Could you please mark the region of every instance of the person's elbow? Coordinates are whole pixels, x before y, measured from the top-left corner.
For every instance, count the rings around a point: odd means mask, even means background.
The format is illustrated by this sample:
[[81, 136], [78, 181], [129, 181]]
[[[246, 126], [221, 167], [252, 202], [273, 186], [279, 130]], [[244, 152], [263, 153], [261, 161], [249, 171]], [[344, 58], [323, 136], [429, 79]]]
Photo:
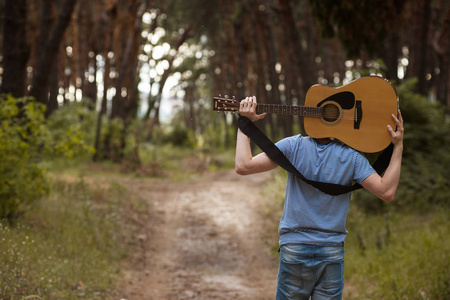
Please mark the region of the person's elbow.
[[387, 202], [390, 202], [394, 200], [397, 188], [397, 186], [395, 185], [386, 185], [382, 178], [377, 174], [375, 173], [365, 179], [361, 184], [365, 189], [380, 199]]
[[247, 175], [251, 174], [250, 170], [243, 164], [239, 163], [236, 163], [235, 166], [235, 172], [240, 175]]
[[395, 191], [394, 191], [389, 190], [384, 192], [377, 196], [382, 200], [388, 202], [392, 202], [395, 198]]
[[250, 175], [263, 172], [269, 171], [275, 168], [277, 164], [267, 157], [266, 153], [262, 153], [250, 159], [242, 159], [244, 160], [239, 159], [235, 160], [235, 172], [240, 175]]

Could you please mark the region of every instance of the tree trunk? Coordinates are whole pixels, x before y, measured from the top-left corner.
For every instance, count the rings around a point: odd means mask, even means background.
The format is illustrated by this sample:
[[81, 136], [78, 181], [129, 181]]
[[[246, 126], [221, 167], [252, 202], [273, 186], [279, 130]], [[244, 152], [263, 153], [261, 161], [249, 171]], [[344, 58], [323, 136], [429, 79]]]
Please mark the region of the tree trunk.
[[420, 50], [418, 58], [419, 65], [418, 70], [418, 79], [417, 91], [421, 94], [426, 95], [427, 93], [426, 86], [427, 88], [426, 76], [429, 62], [428, 58], [429, 40], [429, 33], [431, 10], [431, 1], [425, 0], [423, 1], [422, 14], [421, 18], [422, 20], [422, 24], [420, 32], [420, 36], [419, 38], [421, 42], [420, 45]]
[[[269, 21], [273, 19], [273, 15], [267, 0], [264, 0], [263, 4], [259, 6], [259, 12], [257, 16], [259, 27], [261, 31], [261, 38], [260, 45], [265, 47], [266, 59], [265, 66], [266, 64], [266, 71], [269, 77], [269, 81], [270, 89], [267, 93], [270, 99], [268, 102], [274, 104], [281, 104], [281, 100], [279, 88], [280, 82], [278, 74], [276, 72], [277, 53], [276, 53], [274, 44], [275, 40], [272, 30], [273, 25]], [[280, 137], [282, 126], [283, 128], [283, 116], [279, 115], [280, 116], [274, 116], [275, 120], [272, 124], [273, 127], [272, 132], [272, 137]], [[265, 10], [261, 10], [263, 6]], [[262, 60], [260, 63], [263, 64]]]
[[[281, 73], [284, 78], [283, 82], [284, 86], [285, 104], [288, 105], [293, 105], [293, 98], [294, 82], [297, 76], [296, 75], [292, 64], [290, 58], [293, 57], [292, 46], [284, 33], [286, 32], [282, 27], [281, 31], [280, 36], [282, 36], [280, 48], [280, 61], [282, 65]], [[282, 128], [284, 136], [291, 136], [293, 133], [293, 116], [286, 115], [283, 118], [285, 121]]]
[[428, 59], [427, 52], [429, 43], [428, 39], [429, 29], [430, 1], [426, 0], [422, 0], [417, 2], [411, 2], [411, 6], [412, 12], [409, 20], [410, 26], [408, 38], [409, 42], [409, 64], [407, 70], [407, 78], [417, 77], [418, 81], [416, 91], [425, 95], [426, 79], [426, 72]]
[[[316, 82], [317, 74], [312, 67], [314, 61], [308, 61], [304, 58], [308, 56], [303, 49], [301, 37], [299, 33], [300, 31], [297, 27], [294, 14], [295, 11], [291, 0], [279, 0], [278, 4], [279, 19], [283, 28], [285, 39], [289, 41], [292, 53], [288, 60], [291, 60], [288, 72], [293, 78], [288, 79], [293, 81], [292, 87], [294, 90], [297, 101], [296, 105], [303, 105], [306, 93], [310, 86]], [[303, 119], [299, 119], [300, 125], [300, 130], [304, 135]], [[307, 47], [312, 47], [315, 45], [311, 43]], [[306, 31], [311, 30], [311, 28], [307, 26]], [[310, 55], [315, 56], [313, 50]], [[307, 24], [313, 24], [311, 22]]]
[[227, 50], [227, 57], [223, 65], [228, 76], [228, 83], [231, 88], [229, 91], [232, 95], [237, 96], [239, 91], [237, 90], [238, 84], [241, 80], [239, 77], [238, 56], [237, 42], [234, 33], [232, 22], [229, 16], [233, 12], [230, 10], [234, 9], [234, 1], [221, 0], [221, 8], [220, 12], [222, 20], [225, 37], [225, 46]]
[[47, 105], [47, 109], [45, 113], [45, 114], [47, 118], [50, 114], [52, 112], [58, 108], [58, 104], [57, 99], [59, 87], [58, 82], [58, 68], [57, 64], [54, 64], [53, 69], [50, 76], [49, 89], [50, 94], [49, 101]]
[[440, 32], [435, 38], [433, 42], [433, 48], [437, 55], [437, 60], [439, 72], [436, 76], [436, 97], [438, 101], [446, 107], [450, 108], [450, 42], [450, 6], [446, 11], [444, 18], [442, 27]]
[[[256, 87], [256, 94], [259, 103], [269, 103], [269, 99], [266, 88], [266, 82], [268, 81], [266, 77], [266, 60], [267, 56], [264, 37], [264, 32], [261, 22], [258, 21], [259, 17], [257, 15], [258, 7], [258, 3], [254, 2], [252, 7], [250, 11], [250, 19], [253, 26], [250, 26], [251, 30], [252, 31], [248, 31], [249, 37], [247, 37], [253, 41], [252, 46], [253, 53], [255, 53], [255, 58], [250, 62], [255, 65], [257, 78]], [[257, 126], [265, 132], [264, 128], [269, 127], [270, 132], [268, 135], [273, 137], [274, 133], [273, 131], [275, 128], [275, 121], [272, 114], [268, 114], [261, 122], [256, 123]]]
[[[88, 82], [85, 75], [86, 72], [89, 72], [89, 51], [93, 51], [89, 47], [89, 39], [88, 35], [92, 29], [92, 25], [88, 17], [89, 12], [92, 8], [91, 7], [93, 1], [79, 0], [76, 11], [76, 24], [74, 24], [77, 28], [78, 35], [76, 36], [74, 41], [78, 46], [75, 52], [75, 48], [73, 53], [76, 53], [76, 69], [75, 88], [81, 90], [82, 98], [87, 96], [89, 87]], [[78, 99], [76, 100], [80, 101], [83, 99]]]
[[3, 29], [3, 58], [2, 62], [3, 66], [2, 83], [0, 89], [0, 93], [10, 93], [15, 97], [20, 97], [25, 95], [26, 87], [26, 80], [27, 76], [26, 69], [30, 52], [30, 48], [27, 42], [26, 28], [27, 26], [27, 5], [26, 0], [5, 0], [4, 10], [5, 9]]
[[59, 46], [61, 42], [65, 31], [70, 22], [72, 13], [77, 0], [65, 0], [61, 5], [55, 25], [53, 26], [39, 59], [37, 68], [33, 75], [33, 82], [30, 94], [32, 96], [38, 101], [46, 105], [48, 101], [48, 97], [49, 79], [52, 68], [53, 65], [57, 56]]
[[304, 104], [304, 97], [306, 93], [310, 86], [316, 82], [315, 78], [310, 69], [310, 65], [305, 61], [304, 57], [306, 57], [302, 45], [302, 40], [295, 22], [294, 11], [290, 0], [279, 0], [280, 6], [282, 10], [283, 14], [283, 18], [280, 19], [286, 23], [286, 27], [288, 30], [288, 35], [290, 36], [290, 40], [293, 41], [295, 49], [296, 56], [295, 56], [300, 78], [302, 82], [302, 93], [299, 97], [300, 105]]
[[385, 44], [385, 51], [381, 54], [386, 65], [385, 75], [388, 80], [398, 82], [398, 62], [401, 51], [400, 37], [398, 32], [390, 33]]
[[[105, 14], [98, 19], [97, 29], [98, 27], [98, 47], [97, 51], [102, 55], [104, 63], [103, 70], [103, 94], [99, 102], [100, 109], [97, 114], [97, 119], [95, 139], [94, 145], [95, 151], [93, 158], [93, 161], [98, 161], [100, 158], [100, 139], [102, 124], [102, 118], [107, 112], [107, 100], [108, 102], [107, 94], [111, 82], [110, 75], [110, 61], [108, 54], [112, 47], [113, 37], [113, 28], [112, 24], [114, 16], [110, 9], [107, 9], [103, 1], [100, 1], [99, 11], [105, 11]], [[97, 70], [94, 75], [97, 79]], [[106, 157], [104, 150], [103, 157]], [[108, 146], [105, 142], [104, 147]], [[96, 59], [95, 62], [97, 64]], [[95, 82], [97, 82], [96, 78]]]

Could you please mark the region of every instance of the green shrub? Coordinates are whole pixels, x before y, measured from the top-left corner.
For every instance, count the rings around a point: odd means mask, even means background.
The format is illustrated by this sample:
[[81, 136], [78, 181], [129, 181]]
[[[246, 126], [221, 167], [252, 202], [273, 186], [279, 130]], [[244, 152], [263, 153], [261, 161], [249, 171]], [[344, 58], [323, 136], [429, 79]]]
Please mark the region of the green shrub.
[[28, 98], [24, 98], [16, 99], [10, 96], [4, 96], [0, 102], [0, 119], [1, 123], [0, 132], [0, 138], [2, 142], [0, 146], [0, 218], [6, 218], [11, 221], [21, 214], [37, 200], [48, 194], [48, 183], [46, 179], [44, 170], [40, 169], [37, 164], [38, 155], [49, 141], [49, 133], [45, 125], [45, 120], [44, 115], [45, 107], [41, 104], [35, 102]]
[[52, 154], [62, 154], [68, 158], [85, 154], [91, 154], [93, 150], [92, 145], [94, 145], [96, 120], [96, 112], [89, 107], [89, 102], [76, 102], [67, 104], [54, 111], [50, 116], [47, 122], [47, 126], [51, 136], [51, 143], [49, 148], [52, 150]]
[[399, 87], [399, 93], [402, 98], [401, 106], [405, 121], [405, 132], [403, 169], [397, 199], [405, 204], [418, 206], [417, 208], [423, 210], [430, 203], [438, 203], [444, 205], [448, 205], [448, 196], [450, 193], [450, 155], [450, 124], [444, 113], [444, 109], [437, 103], [432, 103], [425, 97], [412, 93], [414, 82], [408, 82]]
[[83, 153], [90, 152], [92, 148], [87, 145], [82, 127], [63, 121], [51, 121], [52, 131], [48, 127], [44, 116], [45, 106], [29, 98], [17, 98], [7, 95], [2, 95], [0, 101], [0, 120], [1, 124], [0, 133], [0, 162], [0, 219], [4, 218], [13, 221], [36, 202], [48, 194], [49, 184], [45, 174], [45, 169], [39, 164], [45, 155], [58, 156], [62, 155], [69, 157]]
[[177, 125], [171, 130], [167, 133], [164, 136], [162, 141], [165, 143], [169, 143], [175, 146], [181, 147], [181, 146], [190, 148], [191, 149], [195, 149], [195, 148], [197, 144], [195, 133], [193, 131], [181, 126], [182, 125]]

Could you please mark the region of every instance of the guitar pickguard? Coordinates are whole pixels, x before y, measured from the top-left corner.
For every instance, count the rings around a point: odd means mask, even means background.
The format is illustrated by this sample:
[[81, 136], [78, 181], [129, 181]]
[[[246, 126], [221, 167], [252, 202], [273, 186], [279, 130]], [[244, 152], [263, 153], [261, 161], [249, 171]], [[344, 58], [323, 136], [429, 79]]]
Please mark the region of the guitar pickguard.
[[350, 110], [354, 108], [356, 103], [354, 93], [347, 91], [343, 91], [330, 96], [318, 103], [317, 107], [321, 107], [321, 119], [324, 124], [329, 125], [337, 125], [341, 120], [344, 114], [343, 110]]
[[355, 103], [355, 97], [353, 93], [349, 91], [344, 91], [332, 95], [320, 102], [319, 102], [317, 106], [320, 107], [326, 102], [332, 101], [338, 103], [342, 109], [351, 109], [354, 107]]

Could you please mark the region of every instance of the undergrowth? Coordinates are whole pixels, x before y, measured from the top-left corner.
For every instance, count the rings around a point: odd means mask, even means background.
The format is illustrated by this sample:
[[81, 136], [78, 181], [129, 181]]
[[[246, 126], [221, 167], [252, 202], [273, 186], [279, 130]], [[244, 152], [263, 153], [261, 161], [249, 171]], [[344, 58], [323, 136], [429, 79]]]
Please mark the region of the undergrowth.
[[382, 214], [369, 215], [361, 212], [355, 207], [350, 210], [347, 228], [349, 232], [346, 242], [346, 277], [352, 284], [359, 287], [355, 293], [349, 295], [348, 299], [450, 299], [450, 243], [448, 239], [450, 232], [450, 223], [448, 219], [448, 210], [436, 207], [424, 215], [420, 212], [407, 212], [401, 211]]
[[33, 209], [29, 211], [14, 226], [4, 222], [0, 222], [0, 299], [71, 299], [105, 299], [114, 294], [114, 287], [120, 274], [120, 264], [126, 256], [125, 236], [131, 229], [127, 227], [125, 214], [142, 209], [140, 200], [133, 197], [125, 187], [113, 181], [98, 181], [92, 182], [69, 175], [60, 175], [52, 177], [51, 195], [37, 204]]
[[202, 172], [233, 168], [234, 166], [234, 149], [223, 150], [204, 148], [191, 149], [186, 147], [176, 146], [170, 144], [156, 145], [150, 143], [146, 143], [141, 145], [139, 152], [142, 164], [141, 169], [143, 175], [155, 177], [164, 177], [179, 180], [185, 179], [191, 176], [196, 176]]

